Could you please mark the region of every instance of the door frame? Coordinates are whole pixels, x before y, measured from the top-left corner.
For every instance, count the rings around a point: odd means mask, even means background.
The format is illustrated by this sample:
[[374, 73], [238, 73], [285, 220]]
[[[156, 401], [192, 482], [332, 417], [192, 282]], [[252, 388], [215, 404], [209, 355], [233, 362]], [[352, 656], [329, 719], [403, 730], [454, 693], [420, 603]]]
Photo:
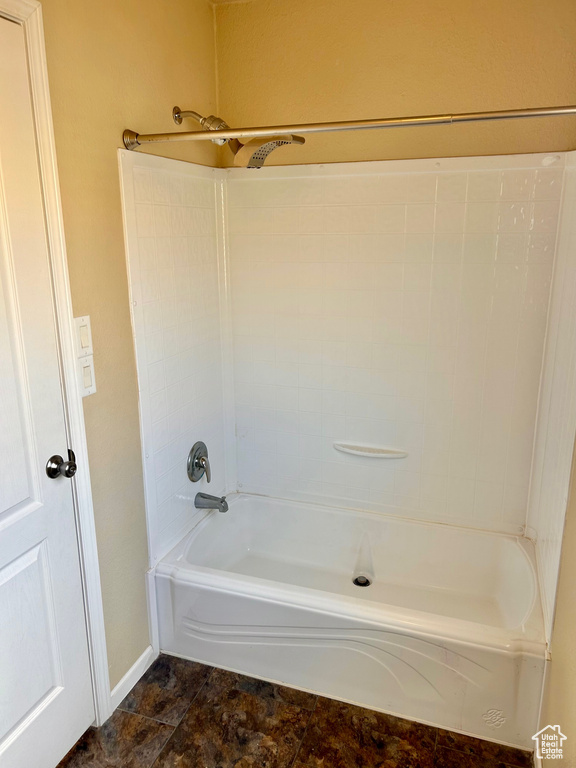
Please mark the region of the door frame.
[[76, 454], [77, 463], [84, 469], [74, 477], [72, 487], [84, 600], [85, 616], [94, 701], [96, 725], [101, 725], [113, 712], [112, 706], [96, 536], [83, 409], [75, 348], [75, 335], [56, 156], [46, 59], [41, 4], [35, 0], [0, 0], [0, 16], [21, 25], [25, 36], [33, 112], [49, 254], [60, 369], [67, 437]]

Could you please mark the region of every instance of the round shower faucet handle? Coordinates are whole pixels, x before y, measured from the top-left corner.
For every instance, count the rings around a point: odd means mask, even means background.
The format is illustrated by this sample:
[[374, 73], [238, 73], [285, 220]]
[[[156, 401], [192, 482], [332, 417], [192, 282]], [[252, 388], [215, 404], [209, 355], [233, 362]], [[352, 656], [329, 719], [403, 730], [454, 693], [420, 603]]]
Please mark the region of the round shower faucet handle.
[[208, 483], [211, 481], [211, 469], [208, 457], [208, 450], [206, 445], [203, 441], [198, 441], [193, 446], [189, 453], [187, 461], [187, 473], [191, 482], [197, 482], [205, 475]]

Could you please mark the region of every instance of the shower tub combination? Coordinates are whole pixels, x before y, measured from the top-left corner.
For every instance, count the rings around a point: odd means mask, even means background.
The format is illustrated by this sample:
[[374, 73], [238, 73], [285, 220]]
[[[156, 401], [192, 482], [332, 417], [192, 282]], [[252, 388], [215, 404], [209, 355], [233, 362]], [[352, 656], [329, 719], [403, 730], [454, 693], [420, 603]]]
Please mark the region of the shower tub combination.
[[[576, 230], [571, 229], [576, 201], [576, 155], [405, 161], [347, 166], [345, 174], [333, 166], [264, 171], [211, 169], [123, 150], [120, 155], [133, 320], [138, 369], [155, 646], [162, 651], [415, 720], [527, 749], [538, 726], [576, 416], [572, 406], [576, 287]], [[189, 484], [185, 456], [199, 439], [209, 446], [213, 480]], [[195, 508], [195, 493], [228, 494], [228, 514]], [[479, 422], [457, 421], [475, 402], [483, 403]], [[432, 408], [424, 408], [423, 379], [432, 394]], [[384, 296], [394, 317], [379, 315]], [[264, 163], [252, 144], [250, 162]], [[368, 343], [377, 357], [365, 362]], [[407, 336], [385, 336], [403, 327]]]
[[449, 526], [404, 520], [367, 512], [339, 509], [242, 494], [231, 496], [229, 514], [209, 512], [155, 569], [161, 647], [164, 651], [394, 714], [528, 748], [537, 718], [545, 664], [545, 644], [533, 555], [527, 539]]

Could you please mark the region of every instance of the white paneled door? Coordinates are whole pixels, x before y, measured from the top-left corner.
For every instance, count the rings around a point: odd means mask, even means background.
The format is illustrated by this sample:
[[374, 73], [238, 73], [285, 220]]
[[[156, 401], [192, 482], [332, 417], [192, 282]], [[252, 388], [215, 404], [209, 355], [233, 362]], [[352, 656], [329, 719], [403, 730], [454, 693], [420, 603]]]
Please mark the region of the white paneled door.
[[68, 452], [45, 220], [37, 155], [24, 34], [20, 25], [0, 17], [0, 765], [4, 768], [52, 768], [94, 719], [94, 709], [73, 498], [73, 480], [61, 475], [51, 480], [46, 473], [46, 461], [56, 453], [68, 459]]

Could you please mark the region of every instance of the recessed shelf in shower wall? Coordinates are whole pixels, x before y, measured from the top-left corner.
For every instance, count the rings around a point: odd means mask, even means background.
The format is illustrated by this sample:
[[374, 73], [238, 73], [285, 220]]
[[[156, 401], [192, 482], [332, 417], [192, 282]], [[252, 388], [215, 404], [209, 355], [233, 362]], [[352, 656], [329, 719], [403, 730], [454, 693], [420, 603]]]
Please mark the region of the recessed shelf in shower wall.
[[388, 448], [354, 444], [345, 442], [335, 442], [332, 447], [341, 452], [364, 457], [384, 459], [400, 459], [408, 456], [408, 452]]

